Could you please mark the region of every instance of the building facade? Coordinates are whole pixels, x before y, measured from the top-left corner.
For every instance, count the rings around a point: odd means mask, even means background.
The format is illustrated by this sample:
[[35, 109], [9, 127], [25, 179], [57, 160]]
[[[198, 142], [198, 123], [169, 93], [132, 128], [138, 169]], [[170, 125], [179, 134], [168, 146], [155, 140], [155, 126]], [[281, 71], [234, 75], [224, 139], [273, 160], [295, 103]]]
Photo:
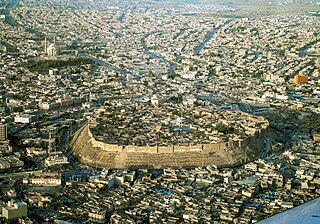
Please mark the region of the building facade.
[[0, 142], [6, 141], [7, 139], [7, 125], [3, 124], [0, 124]]
[[9, 201], [6, 205], [2, 207], [2, 216], [9, 220], [17, 219], [18, 218], [27, 217], [27, 205], [25, 202], [21, 201], [22, 202], [17, 202]]
[[308, 83], [308, 77], [302, 74], [297, 74], [299, 75], [296, 75], [294, 80], [296, 84], [304, 84]]

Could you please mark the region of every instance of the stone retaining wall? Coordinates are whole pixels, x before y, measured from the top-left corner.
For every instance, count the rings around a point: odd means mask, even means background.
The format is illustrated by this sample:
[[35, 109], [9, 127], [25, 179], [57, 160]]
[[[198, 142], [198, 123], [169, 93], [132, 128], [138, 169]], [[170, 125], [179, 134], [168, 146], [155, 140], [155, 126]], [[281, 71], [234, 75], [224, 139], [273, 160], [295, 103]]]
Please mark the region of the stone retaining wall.
[[108, 144], [97, 140], [93, 137], [88, 124], [82, 130], [80, 134], [77, 138], [72, 147], [72, 153], [84, 164], [92, 166], [108, 168], [144, 168], [175, 167], [191, 167], [211, 165], [222, 166], [227, 166], [238, 165], [244, 163], [246, 157], [244, 148], [245, 148], [253, 143], [261, 140], [268, 129], [263, 129], [258, 131], [253, 135], [244, 140], [225, 142], [210, 144], [205, 144], [185, 146], [132, 146], [134, 145], [123, 146]]

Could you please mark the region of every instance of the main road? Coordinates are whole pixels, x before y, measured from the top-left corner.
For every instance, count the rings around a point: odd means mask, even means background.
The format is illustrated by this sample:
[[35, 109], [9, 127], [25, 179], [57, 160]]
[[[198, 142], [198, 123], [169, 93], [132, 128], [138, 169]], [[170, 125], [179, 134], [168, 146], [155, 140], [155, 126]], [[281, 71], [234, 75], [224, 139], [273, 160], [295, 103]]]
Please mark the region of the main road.
[[16, 7], [19, 3], [20, 0], [12, 0], [7, 4], [5, 13], [6, 19], [9, 23], [10, 22], [14, 21], [12, 17], [10, 15], [10, 11]]
[[[177, 64], [173, 62], [168, 60], [165, 58], [154, 53], [150, 52], [150, 50], [146, 44], [145, 41], [145, 39], [149, 36], [153, 34], [158, 33], [158, 31], [155, 31], [148, 34], [147, 34], [140, 39], [141, 44], [144, 49], [144, 53], [150, 57], [152, 59], [156, 59], [158, 60], [169, 64], [169, 70], [167, 72], [169, 75], [173, 73], [177, 65]], [[160, 31], [159, 33], [161, 33]]]
[[[150, 57], [152, 59], [156, 59], [169, 64], [169, 69], [167, 72], [168, 75], [172, 74], [177, 66], [177, 64], [167, 59], [152, 52], [150, 52], [150, 50], [146, 44], [145, 41], [146, 38], [151, 35], [157, 33], [161, 33], [161, 31], [154, 31], [152, 32], [147, 34], [140, 39], [141, 44], [144, 49], [144, 53]], [[194, 55], [199, 54], [206, 44], [213, 38], [214, 34], [218, 32], [219, 30], [233, 21], [235, 20], [231, 19], [229, 20], [228, 20], [221, 25], [217, 27], [214, 27], [212, 31], [207, 34], [205, 40], [196, 47], [194, 51]]]
[[8, 3], [7, 7], [6, 7], [8, 11], [9, 11], [15, 8], [18, 4], [20, 0], [13, 0], [9, 3]]
[[213, 38], [213, 37], [219, 30], [233, 21], [235, 20], [231, 19], [229, 20], [228, 20], [221, 25], [217, 27], [214, 27], [212, 31], [207, 34], [204, 41], [197, 46], [194, 51], [194, 55], [196, 55], [200, 53], [208, 42]]
[[106, 67], [106, 68], [110, 70], [115, 71], [123, 75], [125, 75], [129, 74], [133, 75], [134, 74], [130, 71], [118, 68], [109, 63], [106, 62], [93, 56], [85, 54], [86, 53], [82, 52], [78, 54], [80, 55], [78, 56], [80, 56], [91, 59], [94, 63], [100, 66]]
[[299, 55], [300, 57], [304, 57], [308, 54], [306, 53], [309, 48], [315, 44], [320, 41], [320, 39], [315, 39], [317, 40], [311, 41], [311, 42], [307, 44], [299, 50]]
[[72, 155], [68, 149], [68, 145], [70, 142], [71, 134], [79, 128], [82, 129], [85, 127], [87, 121], [82, 121], [84, 122], [77, 124], [79, 125], [70, 125], [67, 131], [66, 130], [63, 136], [62, 135], [62, 140], [59, 146], [59, 148], [68, 159], [68, 160], [70, 164], [75, 170], [76, 171], [80, 173], [81, 172], [92, 173], [92, 170], [81, 165], [79, 161]]

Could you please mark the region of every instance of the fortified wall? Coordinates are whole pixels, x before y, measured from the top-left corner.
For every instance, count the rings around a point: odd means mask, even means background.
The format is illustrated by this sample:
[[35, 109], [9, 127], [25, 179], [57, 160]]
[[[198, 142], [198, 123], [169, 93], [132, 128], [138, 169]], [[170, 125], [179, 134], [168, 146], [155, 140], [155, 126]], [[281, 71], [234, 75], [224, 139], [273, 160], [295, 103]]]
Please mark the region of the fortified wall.
[[204, 144], [185, 146], [136, 146], [130, 145], [126, 146], [122, 146], [104, 143], [95, 139], [90, 130], [88, 123], [81, 129], [77, 131], [74, 135], [70, 145], [71, 151], [82, 163], [90, 166], [104, 168], [149, 168], [172, 167], [184, 167], [188, 168], [200, 166], [214, 165], [219, 166], [233, 166], [242, 164], [246, 161], [252, 159], [258, 155], [263, 143], [263, 139], [267, 131], [267, 127], [256, 131], [253, 135], [245, 139], [227, 142], [223, 142], [211, 144]]

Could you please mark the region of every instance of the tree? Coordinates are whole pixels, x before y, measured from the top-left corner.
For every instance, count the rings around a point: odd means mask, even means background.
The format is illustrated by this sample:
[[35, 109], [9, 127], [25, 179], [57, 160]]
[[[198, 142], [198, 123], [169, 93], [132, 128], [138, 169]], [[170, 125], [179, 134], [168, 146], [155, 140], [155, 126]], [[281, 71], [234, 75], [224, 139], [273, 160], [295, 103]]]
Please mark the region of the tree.
[[234, 131], [234, 127], [229, 126], [225, 125], [221, 125], [214, 128], [214, 130], [217, 130], [219, 132], [226, 134], [231, 132]]

